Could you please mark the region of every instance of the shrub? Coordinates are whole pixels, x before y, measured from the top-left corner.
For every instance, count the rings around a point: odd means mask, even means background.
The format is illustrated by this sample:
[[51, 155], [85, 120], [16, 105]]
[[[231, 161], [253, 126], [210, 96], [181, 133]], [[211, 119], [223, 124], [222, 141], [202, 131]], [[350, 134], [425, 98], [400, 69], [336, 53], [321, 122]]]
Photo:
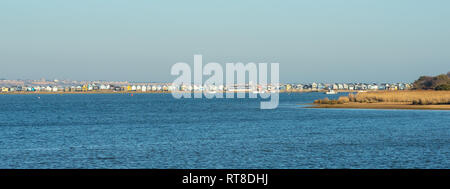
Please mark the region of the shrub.
[[349, 101], [354, 102], [356, 102], [356, 98], [354, 94], [352, 93], [351, 93], [348, 95]]
[[342, 96], [340, 97], [339, 97], [337, 101], [338, 101], [339, 104], [348, 103], [350, 101], [349, 98], [350, 97]]
[[450, 90], [450, 84], [442, 84], [438, 86], [434, 89], [437, 90]]
[[319, 100], [315, 100], [314, 103], [319, 104], [342, 104], [347, 103], [349, 102], [349, 98], [345, 96], [340, 96], [338, 100], [330, 100], [327, 98], [326, 98]]

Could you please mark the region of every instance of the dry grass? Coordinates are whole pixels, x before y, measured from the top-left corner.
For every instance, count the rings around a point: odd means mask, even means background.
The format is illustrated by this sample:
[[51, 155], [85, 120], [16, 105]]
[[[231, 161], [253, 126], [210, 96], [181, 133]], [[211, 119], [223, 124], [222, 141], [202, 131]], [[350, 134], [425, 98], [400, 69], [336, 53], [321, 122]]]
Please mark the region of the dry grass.
[[408, 109], [427, 110], [450, 110], [450, 104], [442, 105], [444, 104], [436, 105], [419, 105], [405, 104], [373, 103], [366, 103], [348, 102], [350, 103], [342, 104], [319, 104], [315, 106], [309, 107], [310, 108], [334, 108], [355, 109]]
[[341, 96], [337, 99], [339, 100], [330, 100], [327, 98], [326, 98], [319, 100], [315, 100], [314, 103], [319, 104], [342, 104], [350, 102], [350, 101], [349, 97], [345, 96]]
[[351, 94], [347, 97], [342, 95], [338, 100], [329, 100], [328, 98], [321, 100], [317, 100], [313, 102], [319, 104], [342, 104], [350, 102], [367, 103], [397, 103], [419, 105], [431, 105], [446, 104], [450, 104], [450, 91], [442, 91], [420, 90], [414, 90], [410, 91], [382, 91], [372, 92], [358, 93], [355, 95]]
[[352, 100], [352, 102], [368, 103], [389, 102], [394, 102], [407, 103], [419, 105], [443, 104], [450, 104], [450, 91], [439, 91], [415, 90], [413, 91], [390, 91], [374, 92], [358, 93]]

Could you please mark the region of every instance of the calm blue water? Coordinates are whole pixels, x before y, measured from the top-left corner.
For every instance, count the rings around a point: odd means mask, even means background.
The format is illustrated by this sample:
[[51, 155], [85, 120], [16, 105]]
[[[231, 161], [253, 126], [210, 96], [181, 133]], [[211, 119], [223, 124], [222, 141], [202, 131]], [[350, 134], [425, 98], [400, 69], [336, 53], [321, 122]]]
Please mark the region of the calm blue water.
[[279, 108], [274, 110], [259, 110], [259, 99], [173, 99], [170, 94], [136, 94], [132, 97], [124, 94], [111, 94], [39, 95], [40, 99], [35, 95], [0, 95], [0, 168], [446, 168], [450, 168], [450, 111], [416, 110], [363, 110], [341, 109], [311, 109], [301, 108], [297, 103], [308, 103], [327, 95], [316, 93], [297, 94], [281, 94]]

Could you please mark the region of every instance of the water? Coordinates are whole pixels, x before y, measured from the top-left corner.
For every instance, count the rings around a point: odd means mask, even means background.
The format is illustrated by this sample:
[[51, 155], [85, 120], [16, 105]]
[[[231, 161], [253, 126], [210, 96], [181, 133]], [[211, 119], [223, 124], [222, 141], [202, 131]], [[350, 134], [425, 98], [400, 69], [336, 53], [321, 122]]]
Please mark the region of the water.
[[364, 110], [342, 109], [307, 109], [297, 104], [310, 102], [328, 95], [318, 93], [294, 94], [282, 93], [280, 97], [280, 107], [274, 110], [259, 110], [260, 99], [173, 99], [170, 94], [136, 94], [132, 96], [124, 94], [5, 95], [0, 95], [0, 168], [281, 168], [450, 168], [450, 111], [424, 110]]

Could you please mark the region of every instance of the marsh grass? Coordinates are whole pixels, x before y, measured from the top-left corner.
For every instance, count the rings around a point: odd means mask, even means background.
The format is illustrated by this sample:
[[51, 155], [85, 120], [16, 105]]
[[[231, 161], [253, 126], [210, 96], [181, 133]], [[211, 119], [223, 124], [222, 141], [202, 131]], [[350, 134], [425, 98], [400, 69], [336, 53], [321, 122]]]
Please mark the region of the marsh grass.
[[367, 103], [402, 103], [418, 105], [431, 105], [446, 104], [450, 104], [450, 91], [443, 91], [421, 90], [410, 90], [406, 91], [382, 91], [359, 93], [355, 94], [350, 94], [347, 96], [342, 96], [337, 100], [329, 100], [328, 98], [314, 101], [314, 103], [319, 104], [341, 104], [350, 102]]
[[341, 96], [336, 100], [330, 100], [327, 98], [326, 98], [319, 100], [315, 100], [314, 103], [319, 104], [342, 104], [350, 102], [350, 101], [349, 97], [345, 96]]

